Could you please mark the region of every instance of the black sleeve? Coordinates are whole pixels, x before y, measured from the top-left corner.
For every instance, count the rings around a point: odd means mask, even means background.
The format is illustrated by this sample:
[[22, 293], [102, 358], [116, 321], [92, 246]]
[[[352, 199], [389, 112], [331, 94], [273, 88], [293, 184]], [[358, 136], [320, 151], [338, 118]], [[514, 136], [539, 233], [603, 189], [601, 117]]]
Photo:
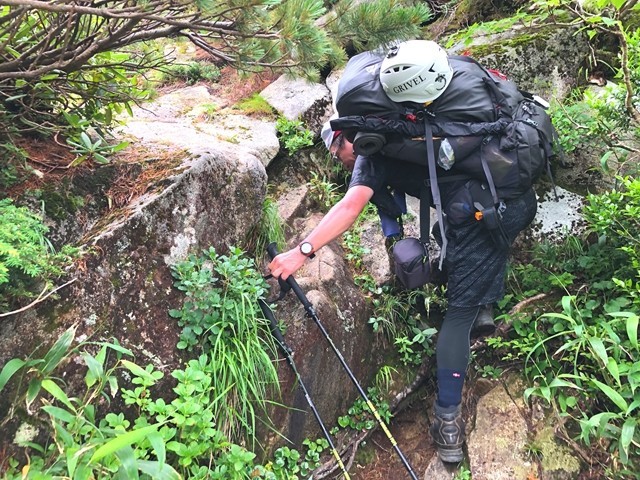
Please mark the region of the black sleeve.
[[398, 218], [402, 213], [400, 209], [394, 200], [387, 184], [388, 166], [388, 162], [374, 157], [365, 157], [359, 156], [356, 160], [349, 187], [361, 185], [371, 188], [374, 192], [371, 202], [382, 212], [394, 218]]
[[369, 187], [376, 192], [381, 191], [385, 185], [387, 175], [385, 162], [378, 160], [373, 157], [368, 157], [358, 156], [356, 160], [349, 187], [361, 185]]

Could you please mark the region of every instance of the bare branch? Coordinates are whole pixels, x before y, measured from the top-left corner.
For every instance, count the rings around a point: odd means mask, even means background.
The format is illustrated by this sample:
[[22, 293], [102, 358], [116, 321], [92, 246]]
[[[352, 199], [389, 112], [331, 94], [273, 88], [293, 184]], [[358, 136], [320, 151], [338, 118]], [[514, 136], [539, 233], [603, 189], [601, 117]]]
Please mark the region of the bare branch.
[[59, 290], [75, 282], [78, 278], [73, 278], [73, 279], [55, 288], [49, 292], [45, 296], [46, 289], [49, 287], [45, 286], [45, 287], [36, 300], [25, 306], [17, 310], [12, 311], [3, 313], [0, 313], [0, 317], [4, 317], [16, 314], [25, 311], [42, 302], [50, 296]]

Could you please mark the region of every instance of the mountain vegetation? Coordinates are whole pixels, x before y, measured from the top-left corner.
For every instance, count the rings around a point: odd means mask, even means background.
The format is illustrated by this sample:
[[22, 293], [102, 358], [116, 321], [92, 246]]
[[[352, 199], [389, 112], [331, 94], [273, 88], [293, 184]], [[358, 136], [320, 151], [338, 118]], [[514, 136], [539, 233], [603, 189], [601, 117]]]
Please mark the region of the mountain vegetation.
[[[597, 70], [610, 82], [595, 94], [586, 80], [550, 109], [567, 156], [602, 150], [599, 171], [609, 179], [609, 189], [588, 194], [584, 213], [588, 228], [559, 245], [545, 241], [531, 248], [528, 262], [515, 265], [509, 273], [508, 292], [501, 306], [510, 330], [487, 341], [495, 365], [478, 367], [492, 377], [508, 366], [518, 366], [528, 386], [525, 397], [541, 402], [558, 416], [557, 433], [600, 478], [640, 479], [640, 239], [640, 176], [640, 5], [637, 0], [543, 0], [501, 12], [500, 17], [479, 21], [468, 2], [378, 0], [370, 2], [303, 0], [95, 1], [0, 0], [0, 320], [50, 297], [65, 280], [64, 266], [82, 259], [81, 245], [52, 246], [40, 207], [20, 204], [21, 187], [34, 177], [47, 177], [40, 164], [33, 162], [28, 145], [35, 139], [57, 145], [66, 161], [56, 168], [105, 167], [124, 145], [114, 142], [109, 132], [132, 106], [151, 98], [160, 82], [175, 75], [188, 82], [215, 81], [223, 67], [249, 74], [266, 70], [319, 79], [354, 53], [403, 38], [430, 37], [433, 23], [444, 18], [475, 21], [455, 32], [439, 31], [442, 40], [467, 41], [476, 31], [494, 32], [521, 24], [556, 23], [584, 31], [591, 40], [594, 56], [584, 72]], [[273, 361], [277, 353], [266, 322], [256, 307], [266, 288], [247, 252], [234, 248], [225, 256], [211, 249], [174, 266], [175, 288], [184, 293], [184, 302], [169, 312], [183, 330], [178, 348], [193, 353], [193, 358], [171, 374], [175, 382], [172, 399], [157, 397], [153, 387], [164, 375], [152, 366], [137, 365], [132, 351], [116, 343], [79, 340], [71, 327], [42, 355], [13, 359], [0, 367], [0, 393], [16, 395], [6, 419], [19, 414], [41, 419], [39, 430], [25, 425], [15, 436], [16, 454], [0, 454], [0, 471], [6, 479], [157, 479], [307, 479], [329, 447], [324, 440], [306, 439], [303, 453], [284, 446], [263, 462], [254, 440], [268, 406], [264, 399], [279, 385]], [[370, 322], [375, 332], [397, 346], [397, 368], [417, 365], [431, 350], [431, 332], [420, 330], [397, 292], [374, 285], [360, 269], [361, 244], [356, 231], [343, 239], [360, 287], [368, 291], [374, 313]], [[178, 37], [194, 44], [207, 61], [176, 69], [168, 53]], [[311, 135], [280, 122], [287, 153], [309, 147]], [[82, 385], [71, 393], [60, 371], [73, 360], [82, 371]], [[315, 191], [326, 208], [337, 186], [315, 179]], [[340, 427], [367, 425], [362, 407], [341, 418]], [[267, 236], [282, 238], [271, 204], [265, 206]], [[545, 300], [532, 309], [519, 308], [541, 294]], [[426, 291], [434, 303], [444, 302], [440, 291]], [[65, 204], [77, 209], [83, 199], [69, 198]]]

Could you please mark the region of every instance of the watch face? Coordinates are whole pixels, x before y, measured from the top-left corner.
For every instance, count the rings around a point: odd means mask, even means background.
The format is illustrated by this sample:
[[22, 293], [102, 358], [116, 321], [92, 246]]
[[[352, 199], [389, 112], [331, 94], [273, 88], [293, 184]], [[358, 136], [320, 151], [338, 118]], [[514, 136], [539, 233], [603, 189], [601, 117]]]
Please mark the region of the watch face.
[[305, 242], [301, 244], [300, 247], [301, 252], [305, 255], [309, 255], [313, 251], [313, 247], [310, 243], [306, 242]]

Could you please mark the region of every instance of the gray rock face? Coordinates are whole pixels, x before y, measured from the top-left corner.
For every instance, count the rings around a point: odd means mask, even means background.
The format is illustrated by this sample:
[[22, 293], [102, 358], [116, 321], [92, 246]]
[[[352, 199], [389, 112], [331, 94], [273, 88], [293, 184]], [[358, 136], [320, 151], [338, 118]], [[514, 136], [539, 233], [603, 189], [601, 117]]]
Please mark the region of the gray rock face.
[[545, 417], [544, 413], [534, 405], [534, 409], [524, 403], [523, 396], [524, 386], [519, 378], [509, 377], [500, 384], [494, 387], [478, 401], [475, 416], [475, 424], [470, 427], [467, 441], [469, 464], [474, 480], [527, 480], [531, 478], [542, 478], [552, 480], [567, 480], [576, 478], [580, 470], [580, 462], [570, 450], [555, 439], [552, 417]]
[[[323, 248], [296, 273], [296, 280], [312, 305], [319, 321], [344, 359], [349, 368], [365, 390], [380, 361], [380, 354], [374, 346], [373, 333], [367, 324], [370, 308], [366, 303], [362, 293], [354, 283], [341, 247], [335, 241]], [[358, 392], [320, 328], [313, 319], [308, 316], [302, 304], [292, 291], [277, 307], [276, 317], [285, 324], [285, 339], [294, 353], [293, 358], [314, 403], [327, 425], [333, 425], [338, 415], [344, 414], [358, 396]], [[323, 435], [289, 367], [283, 361], [279, 366], [283, 398], [279, 401], [293, 409], [275, 409], [272, 418], [276, 427], [297, 446], [306, 438], [318, 438]], [[295, 220], [293, 225], [296, 233], [289, 243], [290, 248], [294, 246], [317, 225], [322, 216], [315, 214], [306, 219]], [[266, 448], [281, 440], [270, 431]]]
[[193, 252], [211, 245], [220, 251], [226, 251], [230, 245], [240, 245], [252, 227], [259, 221], [266, 184], [266, 174], [258, 159], [202, 151], [189, 155], [181, 167], [186, 169], [167, 179], [163, 190], [142, 196], [103, 226], [95, 228], [87, 237], [87, 244], [95, 253], [87, 256], [81, 268], [74, 273], [78, 279], [69, 290], [63, 291], [64, 299], [22, 316], [10, 317], [1, 323], [0, 365], [20, 352], [29, 353], [38, 343], [54, 341], [57, 333], [75, 323], [83, 324], [78, 333], [87, 336], [100, 332], [106, 339], [113, 335], [135, 351], [148, 351], [161, 360], [161, 364], [175, 367], [176, 325], [166, 314], [175, 299], [169, 267]]
[[523, 89], [547, 98], [564, 98], [571, 88], [577, 84], [577, 73], [588, 58], [590, 52], [587, 38], [573, 29], [553, 27], [531, 29], [521, 26], [514, 27], [508, 32], [476, 37], [470, 45], [454, 45], [449, 52], [459, 54], [466, 51], [488, 68], [496, 68], [513, 80]]
[[553, 191], [544, 192], [539, 198], [538, 209], [537, 213], [531, 228], [532, 236], [539, 241], [548, 240], [552, 242], [558, 242], [563, 240], [569, 233], [578, 234], [584, 231], [585, 226], [585, 222], [581, 214], [581, 210], [584, 205], [584, 197], [566, 190], [560, 187], [556, 187], [558, 198], [556, 199]]
[[474, 480], [526, 480], [529, 474], [537, 472], [535, 467], [525, 454], [528, 428], [525, 419], [522, 414], [524, 410], [524, 403], [520, 397], [512, 397], [507, 389], [502, 386], [498, 386], [481, 398], [477, 405], [475, 426], [468, 436], [468, 452], [470, 468], [473, 474]]
[[[226, 253], [231, 245], [242, 246], [260, 219], [267, 188], [266, 166], [276, 156], [279, 146], [273, 123], [231, 115], [211, 121], [202, 121], [196, 110], [206, 102], [215, 102], [204, 88], [190, 88], [160, 98], [137, 113], [121, 131], [137, 146], [176, 156], [175, 166], [155, 187], [99, 222], [93, 221], [82, 241], [96, 253], [88, 256], [74, 274], [78, 280], [62, 292], [62, 299], [2, 320], [0, 324], [0, 366], [15, 357], [24, 358], [39, 345], [50, 346], [67, 327], [78, 323], [77, 338], [100, 341], [114, 338], [136, 354], [136, 361], [141, 364], [151, 363], [165, 372], [165, 393], [169, 394], [170, 372], [183, 366], [184, 356], [176, 347], [180, 329], [167, 312], [181, 303], [182, 294], [174, 289], [170, 268], [190, 254], [212, 246], [220, 253]], [[366, 386], [376, 367], [372, 334], [367, 324], [368, 307], [354, 283], [339, 246], [335, 244], [326, 248], [299, 273], [299, 281], [335, 344], [358, 379]], [[297, 365], [318, 408], [330, 424], [353, 403], [358, 393], [317, 327], [306, 316], [299, 301], [291, 293], [276, 314], [288, 326], [287, 339], [294, 351]], [[272, 420], [277, 429], [299, 446], [305, 438], [317, 438], [321, 434], [287, 365], [281, 361], [282, 397], [272, 399], [287, 407], [274, 409]], [[291, 222], [298, 221], [294, 231], [301, 232], [309, 228], [295, 219], [306, 214], [305, 187], [291, 193], [292, 204], [280, 212]], [[283, 438], [263, 431], [261, 442], [268, 448]], [[0, 401], [0, 412], [6, 412], [12, 397], [4, 396]], [[8, 432], [18, 424], [6, 426]]]
[[311, 131], [319, 132], [325, 117], [329, 116], [332, 109], [330, 92], [325, 85], [314, 83], [301, 79], [291, 79], [283, 75], [263, 90], [261, 94], [277, 111], [289, 120], [302, 120]]
[[210, 149], [234, 151], [257, 157], [266, 168], [280, 150], [274, 120], [267, 121], [232, 112], [218, 112], [218, 102], [203, 85], [185, 88], [163, 95], [143, 108], [135, 108], [133, 119], [126, 119], [126, 124], [122, 130], [122, 134], [139, 142], [174, 148], [195, 149]]

